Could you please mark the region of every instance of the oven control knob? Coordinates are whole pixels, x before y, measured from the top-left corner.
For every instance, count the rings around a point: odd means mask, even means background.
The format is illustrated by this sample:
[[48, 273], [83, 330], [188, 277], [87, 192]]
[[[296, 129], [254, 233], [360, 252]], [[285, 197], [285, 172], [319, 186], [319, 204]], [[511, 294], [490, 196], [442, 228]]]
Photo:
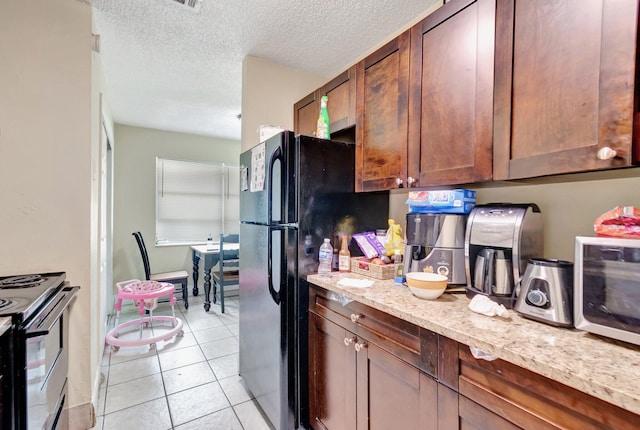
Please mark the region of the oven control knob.
[[547, 296], [544, 292], [537, 289], [536, 290], [532, 290], [528, 292], [527, 297], [528, 301], [533, 305], [536, 306], [541, 307], [545, 306], [548, 302], [548, 300]]

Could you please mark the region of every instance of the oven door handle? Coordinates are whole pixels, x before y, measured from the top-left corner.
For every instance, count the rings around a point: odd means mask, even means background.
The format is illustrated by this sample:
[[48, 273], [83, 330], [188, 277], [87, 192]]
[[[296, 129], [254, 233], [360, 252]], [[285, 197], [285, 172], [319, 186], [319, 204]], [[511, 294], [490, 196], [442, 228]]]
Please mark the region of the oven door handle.
[[[76, 296], [80, 288], [81, 287], [64, 287], [52, 300], [54, 303], [53, 307], [49, 306], [45, 307], [35, 318], [33, 323], [26, 328], [26, 337], [29, 338], [47, 335], [70, 303]], [[45, 318], [39, 322], [41, 314]]]

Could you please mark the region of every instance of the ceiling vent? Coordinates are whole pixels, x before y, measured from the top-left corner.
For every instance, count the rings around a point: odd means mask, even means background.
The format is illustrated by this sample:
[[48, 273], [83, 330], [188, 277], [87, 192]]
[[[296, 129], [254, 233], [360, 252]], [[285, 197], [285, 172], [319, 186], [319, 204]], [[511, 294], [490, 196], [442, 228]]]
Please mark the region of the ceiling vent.
[[168, 0], [168, 1], [181, 7], [189, 10], [195, 13], [199, 13], [202, 5], [203, 0]]

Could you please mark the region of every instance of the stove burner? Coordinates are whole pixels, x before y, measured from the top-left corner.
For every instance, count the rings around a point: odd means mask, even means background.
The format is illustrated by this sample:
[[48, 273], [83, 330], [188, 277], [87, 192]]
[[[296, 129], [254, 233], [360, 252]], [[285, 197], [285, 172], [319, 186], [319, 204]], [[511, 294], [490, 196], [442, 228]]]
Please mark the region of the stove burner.
[[12, 301], [10, 300], [4, 299], [0, 299], [0, 309], [1, 309], [12, 304]]
[[16, 276], [7, 278], [0, 280], [0, 289], [25, 288], [34, 287], [40, 285], [44, 278], [40, 275], [24, 275], [22, 276]]

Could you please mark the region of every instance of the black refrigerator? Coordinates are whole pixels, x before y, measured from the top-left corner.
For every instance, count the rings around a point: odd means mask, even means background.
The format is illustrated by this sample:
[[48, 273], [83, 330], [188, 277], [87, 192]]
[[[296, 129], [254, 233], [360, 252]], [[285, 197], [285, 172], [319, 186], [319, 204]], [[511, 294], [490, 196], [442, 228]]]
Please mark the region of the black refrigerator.
[[[336, 234], [370, 231], [387, 226], [389, 203], [388, 192], [368, 193], [355, 193], [355, 144], [297, 136], [285, 130], [240, 155], [240, 266], [239, 307], [239, 372], [263, 411], [276, 429], [288, 430], [308, 427], [308, 286], [305, 276], [317, 272], [319, 248], [325, 237], [333, 239]], [[359, 255], [357, 247], [350, 247], [353, 255]]]

